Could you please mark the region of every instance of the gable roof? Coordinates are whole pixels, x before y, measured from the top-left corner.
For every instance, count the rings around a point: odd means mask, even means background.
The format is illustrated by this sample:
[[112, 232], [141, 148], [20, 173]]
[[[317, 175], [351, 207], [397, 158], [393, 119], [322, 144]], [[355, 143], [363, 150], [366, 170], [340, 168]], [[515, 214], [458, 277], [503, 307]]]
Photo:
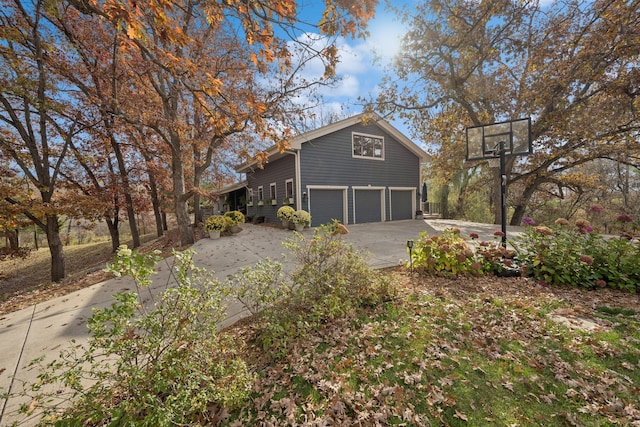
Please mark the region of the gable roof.
[[[295, 137], [290, 141], [290, 150], [300, 150], [303, 143], [314, 140], [365, 121], [374, 123], [394, 138], [398, 142], [419, 158], [421, 162], [425, 162], [429, 160], [430, 156], [423, 150], [397, 129], [384, 119], [375, 113], [361, 113], [356, 115], [302, 134]], [[269, 160], [275, 160], [287, 154], [286, 151], [282, 154], [275, 145], [267, 150], [266, 149]], [[245, 173], [255, 167], [257, 163], [255, 160], [241, 165], [236, 168], [236, 172], [241, 173]]]

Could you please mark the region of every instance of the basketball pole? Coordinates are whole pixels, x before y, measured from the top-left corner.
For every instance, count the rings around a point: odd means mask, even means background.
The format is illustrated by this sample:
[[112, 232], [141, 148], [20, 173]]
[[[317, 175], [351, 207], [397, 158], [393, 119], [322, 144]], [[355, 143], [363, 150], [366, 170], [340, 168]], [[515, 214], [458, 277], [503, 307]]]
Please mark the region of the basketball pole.
[[505, 142], [500, 140], [499, 145], [500, 166], [501, 190], [501, 227], [502, 235], [502, 246], [506, 248], [507, 234], [507, 229], [506, 225], [507, 215], [507, 202], [506, 204], [507, 186], [506, 166], [505, 157]]

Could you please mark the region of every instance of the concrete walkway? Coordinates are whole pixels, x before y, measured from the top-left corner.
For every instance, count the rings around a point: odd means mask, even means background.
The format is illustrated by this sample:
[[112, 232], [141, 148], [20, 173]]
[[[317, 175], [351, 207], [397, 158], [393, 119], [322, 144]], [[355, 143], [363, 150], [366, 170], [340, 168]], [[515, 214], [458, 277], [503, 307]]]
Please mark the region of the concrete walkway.
[[[110, 280], [0, 317], [0, 392], [20, 392], [23, 382], [33, 382], [39, 373], [28, 366], [30, 361], [43, 355], [49, 360], [56, 358], [60, 350], [73, 339], [78, 343], [87, 342], [86, 322], [94, 308], [110, 306], [114, 293], [135, 289], [132, 280], [127, 277]], [[407, 261], [406, 243], [407, 239], [416, 239], [420, 232], [438, 233], [448, 227], [460, 227], [463, 237], [477, 231], [484, 240], [493, 240], [492, 234], [499, 226], [447, 220], [407, 220], [391, 222], [349, 225], [350, 233], [344, 236], [345, 240], [352, 243], [356, 248], [368, 251], [371, 255], [369, 259], [372, 267], [383, 268], [398, 265], [401, 260]], [[290, 231], [245, 223], [240, 233], [216, 240], [204, 239], [192, 245], [196, 253], [194, 260], [196, 265], [212, 270], [217, 278], [223, 280], [244, 268], [266, 258], [282, 261], [285, 250], [280, 243], [293, 235]], [[19, 420], [16, 412], [22, 402], [19, 398], [12, 398], [7, 401], [0, 399], [0, 426], [5, 426]], [[152, 287], [157, 291], [173, 284], [169, 276], [170, 259], [159, 263]], [[223, 326], [232, 324], [247, 314], [238, 304], [231, 304], [228, 311], [229, 315]], [[20, 420], [22, 425], [34, 425], [37, 420]], [[313, 236], [313, 230], [307, 229], [302, 233], [306, 236]], [[508, 232], [518, 232], [515, 228]]]

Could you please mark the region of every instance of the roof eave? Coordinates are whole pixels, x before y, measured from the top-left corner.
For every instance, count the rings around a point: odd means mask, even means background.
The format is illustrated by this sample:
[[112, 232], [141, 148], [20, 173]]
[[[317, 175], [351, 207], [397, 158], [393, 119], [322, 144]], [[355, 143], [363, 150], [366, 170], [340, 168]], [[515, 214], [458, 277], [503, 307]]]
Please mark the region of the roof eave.
[[[430, 156], [402, 133], [376, 113], [369, 112], [367, 113], [361, 113], [356, 115], [305, 133], [297, 136], [290, 141], [290, 150], [301, 150], [302, 143], [314, 140], [361, 122], [365, 118], [376, 123], [391, 135], [419, 158], [422, 162], [426, 162], [430, 160]], [[237, 173], [247, 173], [256, 167], [258, 162], [254, 161], [239, 166], [235, 169]], [[275, 145], [267, 150], [268, 159], [280, 151]]]

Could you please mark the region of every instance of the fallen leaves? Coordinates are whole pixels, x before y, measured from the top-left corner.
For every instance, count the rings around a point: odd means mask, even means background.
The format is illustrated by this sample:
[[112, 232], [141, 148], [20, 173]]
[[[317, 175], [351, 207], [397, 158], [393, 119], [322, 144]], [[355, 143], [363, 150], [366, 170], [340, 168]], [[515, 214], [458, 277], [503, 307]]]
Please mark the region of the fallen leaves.
[[[397, 271], [391, 273], [394, 279], [404, 284], [402, 293], [398, 299], [351, 318], [339, 320], [319, 330], [306, 342], [294, 343], [286, 360], [272, 361], [262, 353], [255, 359], [261, 376], [254, 389], [254, 400], [241, 410], [230, 415], [241, 425], [260, 423], [266, 425], [422, 425], [481, 424], [518, 425], [613, 424], [640, 425], [640, 408], [638, 404], [640, 355], [640, 318], [627, 312], [622, 323], [613, 315], [594, 311], [602, 306], [632, 309], [635, 297], [606, 290], [590, 292], [539, 287], [523, 279], [467, 278], [450, 279], [415, 277]], [[597, 330], [572, 329], [551, 319], [554, 310], [569, 315], [577, 315], [606, 326]]]

